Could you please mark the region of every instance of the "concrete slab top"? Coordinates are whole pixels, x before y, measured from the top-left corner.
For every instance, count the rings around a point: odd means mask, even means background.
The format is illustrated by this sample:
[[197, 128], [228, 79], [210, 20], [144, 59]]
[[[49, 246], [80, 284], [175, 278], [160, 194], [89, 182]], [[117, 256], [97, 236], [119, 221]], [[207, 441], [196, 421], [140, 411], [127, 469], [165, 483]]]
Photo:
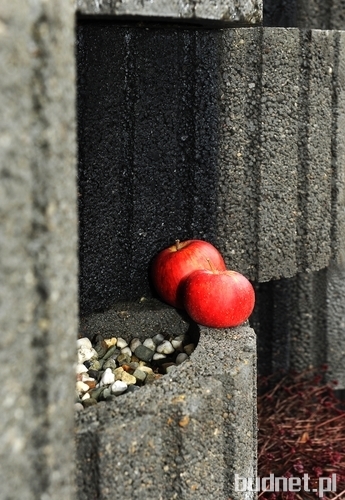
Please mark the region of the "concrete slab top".
[[262, 23], [263, 4], [263, 0], [160, 0], [76, 0], [76, 12], [82, 15], [103, 16], [114, 16], [122, 18], [148, 18], [152, 20], [161, 20], [165, 18], [172, 21], [187, 21], [199, 24], [219, 23], [225, 25], [257, 25]]

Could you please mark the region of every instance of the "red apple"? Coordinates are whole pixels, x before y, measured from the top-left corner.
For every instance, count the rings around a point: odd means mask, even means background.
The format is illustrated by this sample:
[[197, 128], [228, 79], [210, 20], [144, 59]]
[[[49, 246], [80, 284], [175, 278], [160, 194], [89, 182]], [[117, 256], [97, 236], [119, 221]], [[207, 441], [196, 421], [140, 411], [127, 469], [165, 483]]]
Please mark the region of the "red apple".
[[255, 301], [255, 293], [253, 287], [246, 277], [236, 271], [228, 270], [220, 271], [213, 269], [196, 270], [189, 275], [185, 281], [184, 288], [184, 302], [185, 308], [190, 317], [196, 322], [207, 327], [218, 328], [225, 328], [238, 326], [248, 319], [253, 310]]
[[219, 251], [211, 244], [205, 241], [199, 240], [187, 240], [183, 242], [176, 240], [175, 244], [163, 250], [157, 255], [153, 261], [151, 269], [151, 276], [154, 287], [162, 299], [174, 307], [183, 308], [183, 284], [185, 279], [191, 272], [202, 269], [209, 268], [211, 264], [215, 270], [223, 271], [227, 268], [224, 261]]

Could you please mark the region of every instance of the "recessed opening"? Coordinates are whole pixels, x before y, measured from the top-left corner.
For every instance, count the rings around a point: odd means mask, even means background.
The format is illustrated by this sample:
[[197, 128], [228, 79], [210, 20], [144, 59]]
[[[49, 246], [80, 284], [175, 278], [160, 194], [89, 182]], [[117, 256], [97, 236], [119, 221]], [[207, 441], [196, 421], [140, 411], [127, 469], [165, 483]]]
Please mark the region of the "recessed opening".
[[196, 238], [215, 243], [217, 204], [216, 186], [218, 181], [217, 166], [217, 33], [211, 30], [200, 31], [196, 28], [130, 23], [123, 25], [109, 21], [97, 22], [85, 20], [79, 22], [77, 28], [78, 104], [78, 124], [79, 164], [78, 171], [80, 242], [79, 258], [80, 266], [80, 312], [82, 317], [96, 311], [105, 311], [121, 301], [137, 301], [144, 297], [154, 297], [148, 273], [151, 260], [156, 253], [176, 240]]
[[[196, 238], [215, 243], [217, 208], [217, 128], [218, 122], [217, 99], [217, 35], [215, 31], [189, 26], [166, 25], [162, 27], [152, 23], [119, 23], [109, 20], [82, 19], [77, 24], [78, 163], [80, 296], [80, 337], [88, 337], [95, 348], [98, 341], [121, 337], [129, 344], [134, 337], [143, 341], [160, 334], [169, 342], [181, 335], [185, 335], [182, 351], [189, 345], [196, 346], [199, 338], [199, 329], [187, 316], [160, 302], [150, 284], [149, 271], [152, 258], [161, 250], [175, 241]], [[180, 351], [174, 350], [164, 361], [153, 363], [152, 368], [158, 375], [166, 373], [165, 364], [174, 363]]]

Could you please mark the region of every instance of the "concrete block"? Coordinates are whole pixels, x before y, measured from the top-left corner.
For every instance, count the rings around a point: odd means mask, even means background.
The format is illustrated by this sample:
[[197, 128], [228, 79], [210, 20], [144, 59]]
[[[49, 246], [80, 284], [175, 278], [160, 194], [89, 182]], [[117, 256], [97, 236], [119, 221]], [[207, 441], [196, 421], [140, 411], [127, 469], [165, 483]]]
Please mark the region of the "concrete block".
[[80, 215], [83, 227], [80, 242], [80, 279], [81, 307], [84, 312], [107, 307], [115, 300], [132, 300], [152, 294], [147, 272], [150, 261], [156, 253], [176, 239], [200, 238], [208, 240], [219, 248], [229, 266], [241, 272], [252, 280], [261, 282], [324, 268], [333, 259], [340, 260], [344, 225], [342, 155], [343, 85], [343, 35], [339, 32], [304, 31], [276, 28], [253, 28], [210, 30], [119, 26], [110, 22], [101, 24], [85, 21], [80, 24], [78, 33], [79, 109], [79, 159]]
[[244, 29], [222, 31], [220, 42], [219, 80], [219, 114], [217, 126], [219, 136], [217, 166], [219, 182], [215, 185], [217, 204], [216, 233], [216, 242], [229, 265], [252, 277], [256, 275], [259, 258], [257, 244], [257, 204], [259, 180], [258, 169], [261, 154], [260, 133], [261, 60], [258, 56], [261, 49], [262, 31], [257, 29]]
[[[244, 477], [256, 477], [256, 409], [255, 334], [247, 325], [235, 329], [217, 330], [198, 327], [200, 337], [198, 345], [190, 359], [152, 385], [144, 387], [134, 393], [120, 396], [115, 402], [101, 403], [78, 414], [76, 418], [78, 499], [85, 500], [95, 496], [103, 500], [113, 498], [114, 492], [135, 499], [208, 499], [214, 497], [226, 500], [230, 497], [239, 500], [243, 494], [234, 490], [234, 474], [238, 473]], [[254, 494], [248, 493], [248, 499], [254, 498]]]
[[345, 302], [344, 269], [333, 262], [328, 268], [313, 273], [301, 273], [291, 279], [284, 279], [258, 285], [256, 290], [257, 298], [257, 307], [251, 319], [251, 324], [258, 336], [258, 370], [260, 374], [265, 375], [291, 369], [301, 371], [311, 368], [318, 368], [322, 365], [328, 365], [327, 378], [331, 380], [337, 380], [339, 389], [345, 389], [344, 357], [345, 353], [344, 341], [345, 333]]
[[119, 18], [144, 18], [150, 20], [159, 20], [166, 19], [180, 22], [182, 21], [195, 22], [199, 24], [212, 22], [216, 22], [227, 25], [231, 24], [252, 25], [259, 24], [262, 20], [262, 0], [199, 0], [195, 1], [185, 0], [146, 0], [142, 1], [136, 0], [123, 0], [119, 1], [115, 0], [77, 0], [76, 5], [77, 12], [82, 15], [105, 16], [115, 16]]
[[336, 263], [332, 263], [327, 270], [327, 295], [326, 299], [327, 323], [327, 339], [326, 344], [327, 348], [327, 358], [325, 361], [329, 368], [329, 378], [338, 381], [337, 388], [345, 390], [345, 298], [345, 271], [343, 266], [339, 267]]
[[[310, 366], [316, 367], [322, 364], [328, 364], [330, 377], [338, 380], [340, 389], [345, 387], [343, 356], [344, 320], [345, 313], [344, 248], [344, 171], [343, 146], [344, 142], [343, 109], [344, 49], [342, 32], [316, 32], [312, 34], [321, 37], [322, 45], [332, 35], [334, 55], [330, 64], [332, 71], [333, 93], [332, 98], [334, 113], [331, 120], [325, 119], [327, 126], [324, 130], [321, 117], [309, 130], [318, 136], [328, 134], [327, 129], [331, 126], [331, 169], [324, 170], [325, 164], [329, 162], [329, 150], [315, 173], [315, 166], [323, 158], [317, 154], [313, 162], [312, 172], [308, 166], [306, 181], [300, 183], [307, 188], [301, 192], [300, 206], [304, 205], [305, 227], [309, 224], [313, 224], [319, 236], [317, 245], [325, 244], [330, 233], [330, 250], [332, 259], [324, 261], [324, 267], [330, 262], [329, 267], [310, 273], [298, 273], [296, 277], [271, 282], [257, 286], [258, 308], [253, 317], [252, 324], [259, 337], [258, 347], [259, 371], [263, 373], [291, 368], [302, 370]], [[305, 242], [304, 255], [309, 259], [316, 248], [308, 248], [311, 240], [302, 238], [300, 242]], [[311, 144], [314, 143], [312, 151], [317, 151], [316, 144], [320, 143], [321, 137], [303, 142], [309, 146], [305, 154], [308, 159]], [[321, 172], [318, 183], [314, 179], [312, 191], [307, 187], [308, 179], [318, 176]], [[312, 105], [320, 112], [324, 113], [321, 102]], [[313, 91], [307, 99], [313, 100], [317, 92]], [[327, 188], [328, 194], [322, 193], [321, 185]], [[316, 253], [319, 257], [326, 254], [318, 249]], [[314, 209], [320, 212], [316, 220]], [[320, 70], [323, 79], [326, 73]], [[325, 212], [325, 227], [322, 221]], [[324, 231], [328, 224], [327, 235]], [[331, 225], [328, 219], [331, 213]]]
[[[217, 221], [217, 243], [230, 266], [259, 281], [293, 276], [297, 272], [320, 269], [326, 266], [339, 252], [332, 243], [332, 233], [343, 234], [336, 229], [342, 218], [342, 204], [339, 199], [343, 184], [334, 181], [340, 174], [341, 151], [333, 146], [334, 127], [342, 134], [336, 123], [342, 116], [340, 96], [336, 107], [334, 87], [341, 87], [342, 75], [342, 47], [338, 33], [316, 31], [306, 32], [290, 29], [266, 28], [260, 34], [256, 29], [224, 30], [222, 34], [220, 93], [219, 146], [221, 181], [218, 186], [219, 214]], [[262, 52], [261, 68], [255, 72], [250, 57], [257, 52]], [[334, 183], [339, 187], [338, 202], [333, 187]], [[253, 74], [260, 75], [256, 81], [249, 80]]]
[[77, 230], [75, 164], [75, 76], [73, 52], [74, 42], [73, 7], [64, 1], [24, 3], [16, 0], [0, 7], [0, 62], [2, 69], [0, 88], [0, 105], [2, 112], [0, 128], [0, 217], [1, 221], [0, 304], [1, 401], [3, 410], [0, 427], [0, 499], [4, 500], [20, 498], [24, 500], [74, 498], [74, 468], [73, 419], [75, 344], [77, 325]]
[[345, 93], [344, 89], [345, 79], [345, 38], [344, 33], [339, 31], [335, 35], [335, 63], [333, 68], [334, 78], [334, 94], [333, 101], [335, 110], [335, 114], [333, 119], [332, 152], [333, 181], [332, 188], [332, 206], [333, 216], [332, 239], [334, 260], [339, 268], [345, 269], [345, 144], [344, 138], [345, 122]]
[[[306, 270], [316, 270], [327, 266], [331, 256], [331, 201], [332, 179], [332, 145], [333, 117], [332, 109], [334, 52], [333, 53], [334, 33], [318, 31], [313, 31], [309, 34], [306, 33], [302, 50], [302, 56], [305, 62], [301, 74], [301, 98], [307, 105], [302, 108], [300, 136], [302, 144], [299, 153], [302, 173], [302, 177], [299, 188], [299, 208], [302, 213], [299, 226], [299, 244], [302, 261]], [[307, 93], [303, 90], [308, 88]]]

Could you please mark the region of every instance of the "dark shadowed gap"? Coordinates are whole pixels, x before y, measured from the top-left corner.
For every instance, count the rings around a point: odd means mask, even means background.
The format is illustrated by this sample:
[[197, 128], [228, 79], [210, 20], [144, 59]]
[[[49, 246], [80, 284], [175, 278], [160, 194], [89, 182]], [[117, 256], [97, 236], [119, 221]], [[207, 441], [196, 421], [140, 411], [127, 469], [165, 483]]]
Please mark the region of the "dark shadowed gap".
[[214, 242], [216, 227], [217, 146], [217, 33], [211, 30], [136, 24], [121, 25], [110, 22], [79, 22], [77, 29], [78, 123], [79, 164], [78, 170], [79, 212], [80, 309], [82, 314], [107, 308], [119, 300], [132, 300], [152, 295], [148, 273], [149, 264], [154, 255], [177, 239], [199, 238]]

